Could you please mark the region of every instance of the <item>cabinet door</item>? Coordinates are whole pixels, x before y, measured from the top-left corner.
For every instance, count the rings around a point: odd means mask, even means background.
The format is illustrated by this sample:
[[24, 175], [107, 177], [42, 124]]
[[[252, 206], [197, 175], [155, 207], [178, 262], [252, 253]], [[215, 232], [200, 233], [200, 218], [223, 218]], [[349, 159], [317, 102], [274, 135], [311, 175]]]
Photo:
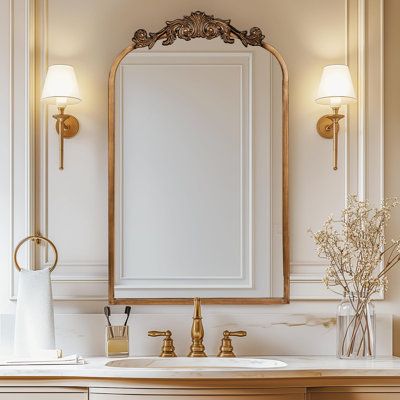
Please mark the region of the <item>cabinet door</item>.
[[305, 390], [300, 388], [258, 389], [204, 389], [200, 390], [196, 389], [166, 389], [162, 390], [156, 389], [124, 389], [102, 388], [94, 388], [90, 390], [90, 400], [305, 400]]
[[400, 399], [400, 387], [348, 387], [344, 388], [339, 387], [337, 388], [321, 388], [309, 389], [307, 397], [308, 400], [396, 400]]
[[87, 390], [83, 389], [75, 388], [54, 388], [32, 387], [0, 387], [0, 400], [88, 400], [88, 395]]

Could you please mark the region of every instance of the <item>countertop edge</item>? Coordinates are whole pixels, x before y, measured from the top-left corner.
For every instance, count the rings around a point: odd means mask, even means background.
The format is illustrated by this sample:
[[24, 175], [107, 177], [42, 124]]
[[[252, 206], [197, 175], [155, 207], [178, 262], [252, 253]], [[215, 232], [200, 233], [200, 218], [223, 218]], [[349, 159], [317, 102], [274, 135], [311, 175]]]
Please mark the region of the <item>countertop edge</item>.
[[399, 379], [400, 385], [400, 359], [396, 357], [381, 357], [374, 360], [339, 360], [333, 357], [310, 356], [298, 357], [274, 357], [270, 358], [286, 362], [288, 366], [274, 369], [252, 370], [237, 369], [221, 370], [199, 369], [193, 370], [173, 368], [169, 369], [141, 368], [128, 368], [110, 367], [104, 366], [109, 359], [102, 357], [87, 358], [88, 363], [83, 365], [43, 366], [0, 366], [0, 382], [7, 380], [46, 380], [74, 380], [78, 379], [107, 380], [173, 380], [177, 381], [202, 380], [256, 380], [305, 379], [330, 379], [339, 378], [360, 379], [364, 378], [389, 379]]

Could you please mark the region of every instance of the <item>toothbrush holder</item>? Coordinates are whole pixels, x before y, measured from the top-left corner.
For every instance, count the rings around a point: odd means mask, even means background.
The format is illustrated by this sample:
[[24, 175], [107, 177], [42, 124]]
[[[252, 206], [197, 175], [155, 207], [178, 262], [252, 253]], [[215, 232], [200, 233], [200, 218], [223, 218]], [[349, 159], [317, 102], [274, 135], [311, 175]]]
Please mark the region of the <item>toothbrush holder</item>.
[[106, 331], [105, 352], [107, 357], [129, 357], [129, 326], [112, 326], [107, 326]]

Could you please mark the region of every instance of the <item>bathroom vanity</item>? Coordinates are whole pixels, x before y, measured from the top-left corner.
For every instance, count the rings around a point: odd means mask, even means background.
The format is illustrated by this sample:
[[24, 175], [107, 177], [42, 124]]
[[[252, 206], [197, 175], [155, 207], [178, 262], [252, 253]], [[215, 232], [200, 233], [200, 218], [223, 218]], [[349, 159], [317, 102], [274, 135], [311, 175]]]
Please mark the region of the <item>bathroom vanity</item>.
[[[288, 70], [282, 55], [270, 44], [259, 28], [235, 28], [230, 22], [198, 11], [170, 22], [154, 34], [138, 29], [133, 38], [112, 63], [109, 78], [109, 164], [108, 220], [109, 224], [109, 304], [172, 305], [191, 304], [193, 296], [201, 296], [206, 304], [285, 304], [290, 301], [289, 208], [289, 103]], [[284, 364], [273, 368], [241, 364], [243, 359], [226, 360], [175, 358], [161, 362], [159, 358], [136, 358], [111, 361], [103, 357], [88, 358], [86, 365], [52, 366], [0, 366], [0, 400], [200, 400], [394, 400], [400, 398], [400, 359], [388, 357], [359, 361], [346, 361], [327, 356], [293, 357], [273, 357]], [[67, 282], [90, 293], [85, 267], [95, 270], [90, 262], [83, 267], [65, 264], [73, 277], [60, 275], [54, 282], [57, 290]], [[163, 324], [152, 314], [158, 325], [150, 336], [165, 335], [168, 345], [163, 347], [164, 355], [173, 353], [170, 328], [178, 330], [180, 315]], [[191, 352], [198, 354], [204, 352], [201, 316], [198, 309], [193, 322]], [[225, 332], [222, 340], [228, 342], [230, 333], [244, 337], [245, 331]], [[69, 286], [62, 293], [69, 300], [75, 300]], [[221, 320], [218, 326], [218, 332], [233, 326]], [[331, 326], [331, 319], [326, 319], [318, 325]], [[281, 334], [281, 342], [287, 347], [288, 340]], [[85, 271], [75, 279], [74, 270]], [[259, 344], [261, 335], [250, 339]], [[302, 342], [314, 342], [308, 335]], [[234, 329], [249, 329], [235, 324]], [[307, 321], [299, 325], [314, 326]], [[44, 250], [40, 257], [48, 257]]]
[[[338, 399], [355, 400], [392, 400], [400, 398], [400, 359], [392, 357], [384, 357], [368, 361], [349, 361], [339, 360], [334, 357], [286, 357], [276, 357], [278, 361], [286, 363], [286, 367], [272, 369], [208, 367], [204, 368], [152, 367], [151, 363], [159, 358], [150, 359], [146, 368], [146, 362], [139, 368], [125, 368], [105, 366], [111, 360], [104, 358], [89, 358], [87, 364], [76, 366], [48, 366], [0, 367], [0, 400], [48, 400], [107, 400], [185, 400], [191, 398], [198, 400], [236, 400], [241, 399], [268, 400], [334, 400]], [[131, 359], [139, 362], [144, 359]]]

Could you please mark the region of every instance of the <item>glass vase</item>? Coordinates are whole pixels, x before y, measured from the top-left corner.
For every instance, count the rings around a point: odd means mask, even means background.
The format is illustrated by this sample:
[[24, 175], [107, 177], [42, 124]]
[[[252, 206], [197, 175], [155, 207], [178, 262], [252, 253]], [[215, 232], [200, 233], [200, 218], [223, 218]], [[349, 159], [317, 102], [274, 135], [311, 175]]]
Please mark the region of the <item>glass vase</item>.
[[352, 293], [344, 297], [338, 306], [337, 313], [337, 357], [343, 359], [368, 359], [375, 358], [376, 352], [376, 338], [375, 315], [375, 308], [373, 302], [368, 299], [364, 299]]

